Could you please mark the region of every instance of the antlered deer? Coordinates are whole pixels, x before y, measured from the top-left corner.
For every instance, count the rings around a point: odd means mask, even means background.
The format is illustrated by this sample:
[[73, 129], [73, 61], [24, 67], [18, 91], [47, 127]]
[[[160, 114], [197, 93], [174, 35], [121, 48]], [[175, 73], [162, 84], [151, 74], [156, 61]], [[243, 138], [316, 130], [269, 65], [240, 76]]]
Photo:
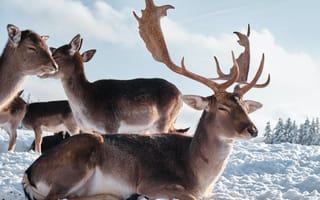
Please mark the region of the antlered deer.
[[157, 60], [164, 63], [175, 72], [199, 82], [212, 89], [214, 94], [207, 97], [192, 95], [183, 95], [182, 99], [190, 106], [203, 112], [193, 137], [177, 134], [156, 134], [151, 136], [128, 134], [118, 134], [99, 136], [84, 134], [69, 138], [58, 147], [41, 156], [27, 169], [23, 178], [24, 191], [29, 199], [54, 199], [63, 198], [88, 200], [89, 199], [107, 199], [107, 193], [111, 198], [115, 196], [119, 199], [124, 199], [141, 194], [151, 198], [164, 198], [186, 200], [194, 200], [211, 192], [215, 183], [224, 169], [233, 147], [234, 140], [238, 138], [248, 139], [257, 136], [258, 130], [250, 119], [248, 114], [261, 107], [260, 103], [253, 101], [244, 101], [243, 97], [257, 82], [263, 70], [264, 60], [263, 56], [257, 73], [250, 83], [240, 86], [233, 92], [225, 91], [238, 79], [239, 69], [233, 53], [232, 55], [234, 72], [231, 79], [219, 84], [207, 78], [191, 72], [186, 69], [183, 64], [179, 67], [171, 61], [160, 27], [160, 17], [166, 14], [166, 10], [173, 7], [169, 5], [156, 7], [151, 0], [146, 0], [147, 8], [143, 10], [141, 19], [136, 16], [139, 22], [140, 33], [153, 57]]
[[74, 118], [70, 107], [68, 101], [64, 100], [56, 101], [41, 102], [31, 103], [27, 105], [27, 111], [25, 116], [23, 119], [22, 123], [25, 128], [33, 130], [35, 134], [35, 151], [41, 153], [41, 147], [43, 131], [53, 132], [68, 131], [71, 135], [78, 134], [80, 131]]
[[53, 56], [59, 66], [59, 71], [50, 77], [60, 78], [65, 92], [77, 123], [81, 130], [87, 130], [104, 134], [113, 133], [143, 133], [174, 132], [175, 130], [173, 126], [179, 111], [183, 103], [180, 97], [180, 91], [171, 83], [163, 79], [158, 78], [148, 79], [118, 80], [100, 80], [93, 82], [89, 82], [85, 76], [83, 63], [91, 59], [95, 52], [94, 50], [87, 51], [80, 55], [79, 50], [82, 43], [82, 39], [80, 35], [76, 35], [70, 43], [56, 49], [52, 49]]
[[0, 111], [0, 127], [5, 130], [8, 134], [9, 136], [9, 140], [8, 151], [14, 151], [16, 143], [17, 133], [17, 129], [23, 118], [26, 112], [26, 103], [20, 96], [23, 91], [20, 91], [16, 96], [10, 103], [9, 105]]
[[40, 36], [36, 33], [30, 30], [19, 31], [19, 28], [13, 25], [9, 24], [7, 27], [9, 39], [4, 49], [0, 59], [0, 110], [2, 109], [10, 103], [21, 88], [28, 75], [41, 75], [53, 73], [57, 70], [57, 66], [51, 55], [45, 42], [48, 38], [48, 36]]

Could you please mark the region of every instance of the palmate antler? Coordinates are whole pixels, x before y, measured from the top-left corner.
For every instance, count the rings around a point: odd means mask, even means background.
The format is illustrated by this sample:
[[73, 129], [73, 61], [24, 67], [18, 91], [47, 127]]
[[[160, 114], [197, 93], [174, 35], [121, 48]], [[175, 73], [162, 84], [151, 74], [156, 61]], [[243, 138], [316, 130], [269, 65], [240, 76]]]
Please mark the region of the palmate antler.
[[[247, 82], [250, 65], [250, 44], [249, 40], [250, 32], [250, 24], [248, 24], [247, 33], [248, 34], [244, 34], [239, 32], [232, 32], [237, 35], [239, 39], [238, 41], [239, 45], [243, 46], [244, 48], [244, 52], [242, 52], [236, 60], [239, 66], [239, 77], [237, 81], [235, 81], [239, 83], [246, 84]], [[229, 79], [232, 75], [232, 71], [231, 69], [229, 74], [224, 74], [222, 71], [218, 61], [217, 60], [215, 56], [216, 68], [217, 66], [217, 72], [219, 76], [218, 78], [214, 78], [211, 80], [225, 80]], [[266, 86], [270, 82], [270, 78], [269, 76], [267, 80], [265, 83], [261, 84], [257, 84], [253, 87], [261, 88]]]
[[[238, 37], [239, 38], [238, 43], [242, 46], [244, 47], [244, 52], [242, 52], [236, 60], [239, 66], [239, 77], [237, 81], [235, 82], [243, 83], [247, 83], [248, 73], [249, 73], [250, 57], [250, 45], [249, 41], [250, 31], [250, 25], [248, 24], [247, 34], [246, 35], [239, 32], [234, 32]], [[216, 57], [214, 57], [215, 59], [217, 70], [218, 78], [214, 78], [211, 80], [228, 80], [232, 76], [232, 72], [231, 69], [229, 74], [227, 74], [223, 73], [219, 64]]]
[[[172, 5], [156, 6], [152, 0], [145, 0], [146, 4], [146, 8], [142, 12], [142, 16], [138, 17], [134, 11], [133, 13], [139, 24], [139, 31], [140, 35], [144, 41], [148, 50], [149, 50], [155, 60], [163, 63], [173, 71], [177, 73], [185, 76], [202, 83], [212, 89], [216, 93], [225, 91], [231, 85], [238, 80], [239, 74], [239, 67], [233, 53], [232, 54], [233, 64], [232, 71], [232, 75], [228, 78], [226, 82], [219, 84], [215, 82], [210, 79], [191, 72], [187, 70], [184, 64], [184, 58], [182, 58], [181, 63], [181, 67], [175, 64], [171, 59], [164, 39], [160, 24], [160, 18], [167, 15], [167, 10], [175, 8]], [[256, 82], [254, 78], [255, 83], [251, 83], [246, 85], [245, 90], [248, 91], [248, 88], [256, 85]], [[237, 92], [242, 95], [246, 92], [240, 92], [243, 90], [239, 85], [237, 88]], [[268, 80], [263, 86], [265, 87], [269, 82], [269, 77]], [[260, 67], [262, 73], [263, 64]], [[218, 63], [217, 59], [215, 57], [216, 63]], [[257, 77], [258, 80], [261, 74]]]

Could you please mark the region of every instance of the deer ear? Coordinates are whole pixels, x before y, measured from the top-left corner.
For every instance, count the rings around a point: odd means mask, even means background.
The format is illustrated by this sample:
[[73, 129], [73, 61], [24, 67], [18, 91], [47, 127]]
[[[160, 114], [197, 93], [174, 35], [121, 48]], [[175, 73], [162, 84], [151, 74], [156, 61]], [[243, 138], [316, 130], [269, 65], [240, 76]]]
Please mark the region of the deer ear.
[[87, 62], [90, 61], [96, 52], [96, 49], [90, 49], [92, 50], [88, 50], [84, 52], [83, 52], [81, 56], [82, 56], [82, 60], [83, 62]]
[[42, 35], [41, 38], [43, 41], [47, 41], [49, 38], [49, 36], [47, 35]]
[[197, 110], [202, 110], [207, 109], [209, 104], [209, 100], [206, 98], [201, 96], [193, 95], [182, 95], [181, 97], [184, 102], [191, 107]]
[[16, 25], [9, 24], [8, 23], [7, 28], [9, 39], [14, 46], [16, 47], [19, 43], [21, 39], [21, 32], [18, 27], [14, 26]]
[[246, 100], [244, 101], [248, 109], [248, 113], [251, 113], [261, 108], [263, 105], [259, 102], [254, 101], [250, 100]]
[[77, 34], [71, 41], [69, 44], [70, 46], [70, 51], [69, 49], [70, 55], [74, 55], [75, 52], [79, 51], [82, 44], [82, 38], [80, 34]]

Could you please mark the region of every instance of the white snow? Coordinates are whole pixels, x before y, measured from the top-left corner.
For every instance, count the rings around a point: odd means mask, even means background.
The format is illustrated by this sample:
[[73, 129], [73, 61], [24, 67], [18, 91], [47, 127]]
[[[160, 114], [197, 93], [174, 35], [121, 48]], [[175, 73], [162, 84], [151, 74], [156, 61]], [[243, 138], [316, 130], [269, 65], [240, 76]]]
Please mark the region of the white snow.
[[[281, 144], [264, 144], [261, 139], [246, 141], [236, 141], [233, 152], [230, 158], [226, 169], [218, 181], [214, 190], [214, 195], [212, 199], [225, 200], [251, 200], [283, 199], [294, 200], [309, 199], [311, 200], [320, 199], [320, 146], [305, 146], [285, 143]], [[20, 182], [24, 171], [39, 155], [33, 152], [26, 152], [34, 137], [33, 131], [18, 130], [17, 147], [15, 152], [7, 152], [8, 136], [5, 132], [0, 133], [0, 200], [23, 200], [25, 199]]]

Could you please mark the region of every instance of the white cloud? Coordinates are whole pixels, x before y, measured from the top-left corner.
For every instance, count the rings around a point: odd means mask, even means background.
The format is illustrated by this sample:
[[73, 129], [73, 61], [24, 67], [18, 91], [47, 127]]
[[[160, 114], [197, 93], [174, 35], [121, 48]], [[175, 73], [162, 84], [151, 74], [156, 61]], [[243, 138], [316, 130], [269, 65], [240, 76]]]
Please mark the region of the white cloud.
[[1, 2], [0, 12], [3, 9], [16, 11], [14, 13], [19, 13], [18, 17], [29, 21], [37, 30], [41, 29], [56, 37], [68, 36], [73, 35], [80, 33], [91, 39], [125, 45], [132, 45], [137, 41], [135, 27], [131, 22], [134, 20], [129, 9], [120, 10], [116, 10], [106, 3], [102, 1], [94, 1], [92, 7], [88, 7], [79, 1], [69, 0], [54, 0], [56, 1], [48, 0], [31, 0], [27, 1], [21, 0], [6, 0]]

